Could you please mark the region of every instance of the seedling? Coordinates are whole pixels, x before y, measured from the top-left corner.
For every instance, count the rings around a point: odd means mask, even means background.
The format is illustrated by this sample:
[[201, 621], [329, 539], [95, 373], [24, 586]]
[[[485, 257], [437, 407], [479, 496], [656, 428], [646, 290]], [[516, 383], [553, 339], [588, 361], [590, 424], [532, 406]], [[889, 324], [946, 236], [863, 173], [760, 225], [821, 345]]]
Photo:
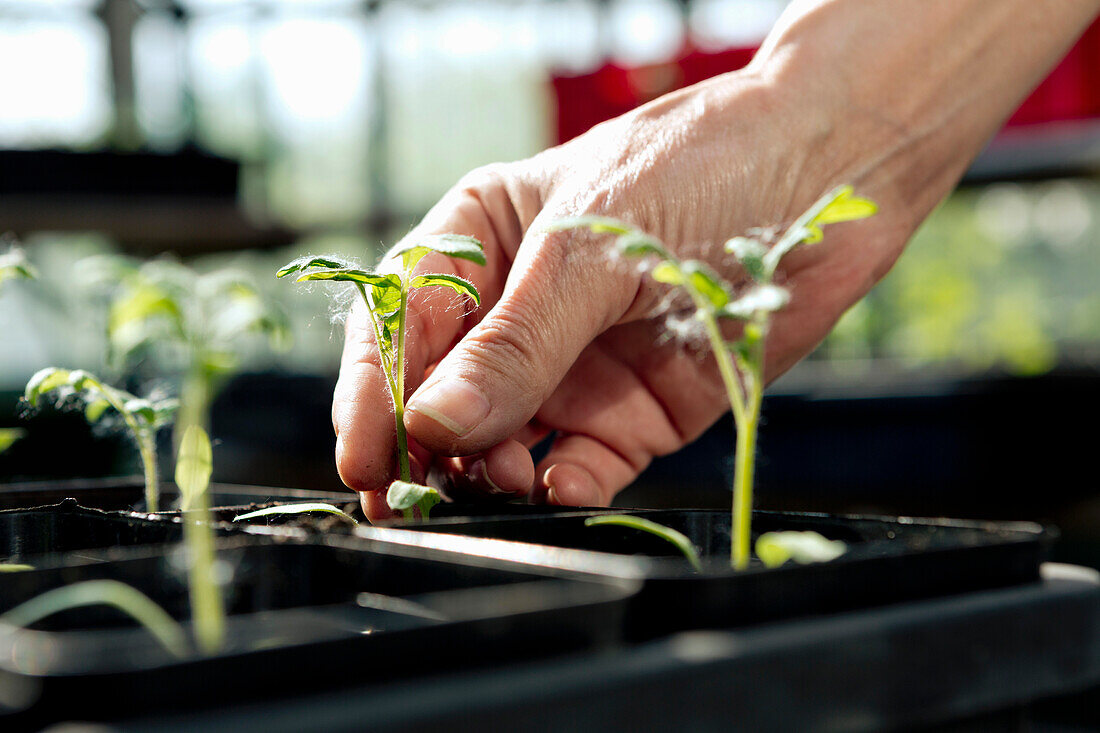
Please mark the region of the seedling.
[[170, 259], [160, 258], [137, 265], [117, 256], [95, 256], [81, 262], [90, 282], [110, 285], [111, 291], [107, 328], [111, 363], [124, 365], [145, 354], [153, 354], [171, 370], [178, 370], [182, 375], [180, 394], [181, 411], [174, 442], [177, 449], [183, 433], [190, 424], [207, 425], [210, 405], [221, 382], [237, 368], [242, 336], [261, 333], [277, 345], [286, 339], [287, 329], [284, 316], [266, 302], [247, 274], [228, 268], [204, 274]]
[[767, 567], [778, 567], [789, 561], [801, 564], [830, 561], [846, 553], [846, 544], [840, 540], [830, 540], [816, 531], [780, 531], [761, 534], [755, 544], [756, 554]]
[[397, 480], [391, 483], [387, 492], [387, 503], [390, 508], [396, 511], [401, 511], [406, 520], [414, 520], [417, 509], [422, 520], [430, 519], [430, 510], [443, 499], [438, 491], [430, 487], [406, 481]]
[[175, 469], [175, 480], [190, 511], [183, 519], [185, 544], [188, 554], [188, 585], [195, 636], [200, 649], [206, 654], [213, 654], [223, 646], [225, 634], [225, 614], [224, 603], [216, 576], [216, 561], [214, 545], [214, 533], [210, 515], [209, 482], [212, 472], [212, 452], [209, 438], [201, 427], [193, 424], [187, 428], [182, 438]]
[[591, 517], [585, 520], [585, 527], [611, 525], [631, 528], [652, 534], [674, 545], [685, 557], [697, 572], [701, 572], [702, 568], [697, 548], [685, 534], [661, 524], [640, 517], [629, 515], [600, 515]]
[[157, 429], [170, 421], [178, 403], [174, 400], [151, 400], [140, 398], [121, 389], [107, 385], [89, 372], [49, 367], [37, 372], [29, 381], [25, 390], [24, 398], [31, 407], [37, 407], [42, 396], [52, 393], [59, 405], [75, 398], [84, 401], [84, 415], [90, 423], [96, 423], [110, 408], [118, 413], [137, 445], [144, 471], [146, 504], [149, 511], [154, 512], [158, 510], [159, 486], [155, 441]]
[[358, 525], [358, 521], [348, 514], [331, 504], [320, 502], [306, 502], [302, 503], [291, 504], [269, 507], [242, 514], [233, 518], [233, 522], [243, 521], [274, 516], [285, 516], [314, 513], [325, 513], [339, 517], [354, 525]]
[[162, 646], [175, 657], [181, 658], [187, 655], [186, 638], [182, 628], [164, 609], [135, 588], [115, 580], [104, 579], [79, 582], [48, 591], [25, 602], [0, 615], [0, 624], [9, 627], [0, 631], [9, 632], [14, 629], [25, 628], [47, 617], [69, 609], [99, 605], [108, 605], [116, 608], [128, 615], [149, 631]]
[[[617, 251], [630, 257], [651, 257], [657, 261], [649, 274], [654, 280], [683, 289], [691, 299], [695, 318], [701, 323], [715, 357], [737, 427], [733, 491], [731, 561], [735, 569], [747, 568], [750, 557], [752, 495], [756, 439], [764, 384], [764, 354], [771, 316], [789, 302], [789, 292], [773, 282], [781, 259], [799, 246], [821, 242], [823, 225], [866, 218], [877, 212], [874, 202], [854, 196], [852, 186], [839, 186], [817, 201], [777, 238], [757, 229], [748, 237], [736, 237], [725, 242], [724, 250], [734, 256], [751, 282], [738, 293], [706, 264], [697, 260], [679, 260], [657, 239], [618, 220], [600, 217], [585, 217], [560, 221], [550, 226], [551, 231], [584, 228], [596, 233], [615, 234]], [[719, 324], [727, 319], [742, 323], [741, 337], [727, 342]]]
[[[408, 452], [408, 441], [404, 423], [406, 318], [409, 295], [412, 290], [424, 287], [447, 287], [480, 305], [480, 296], [475, 286], [459, 276], [448, 274], [415, 274], [414, 269], [423, 257], [433, 252], [483, 265], [485, 260], [482, 244], [473, 237], [454, 235], [437, 235], [403, 247], [390, 254], [390, 258], [398, 263], [400, 272], [394, 273], [359, 268], [351, 261], [336, 257], [318, 257], [307, 255], [293, 260], [275, 274], [279, 279], [296, 273], [296, 281], [349, 282], [355, 286], [367, 308], [379, 350], [380, 360], [392, 400], [397, 440], [397, 460], [400, 482], [412, 483]], [[413, 511], [410, 506], [400, 508], [409, 517]], [[429, 507], [420, 509], [425, 518]], [[422, 501], [426, 494], [417, 498], [414, 504]]]

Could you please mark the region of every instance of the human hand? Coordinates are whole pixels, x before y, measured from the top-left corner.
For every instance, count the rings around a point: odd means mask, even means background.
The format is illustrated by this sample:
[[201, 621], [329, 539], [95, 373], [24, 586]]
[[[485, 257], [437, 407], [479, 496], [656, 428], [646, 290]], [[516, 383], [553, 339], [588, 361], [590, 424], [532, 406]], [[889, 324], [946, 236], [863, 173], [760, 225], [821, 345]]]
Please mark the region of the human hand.
[[[814, 347], [842, 314], [890, 268], [919, 221], [954, 184], [971, 157], [1013, 105], [1006, 97], [966, 111], [959, 124], [937, 115], [942, 134], [931, 136], [918, 124], [925, 109], [906, 98], [900, 107], [870, 104], [878, 98], [896, 100], [899, 72], [888, 66], [877, 78], [873, 69], [851, 81], [833, 71], [822, 76], [820, 52], [804, 50], [807, 17], [816, 34], [847, 36], [854, 31], [833, 12], [838, 2], [789, 19], [749, 69], [676, 92], [528, 160], [479, 169], [453, 188], [406, 239], [449, 232], [475, 236], [485, 244], [487, 263], [483, 268], [430, 256], [422, 269], [456, 273], [477, 284], [483, 306], [470, 314], [449, 291], [418, 291], [410, 301], [405, 416], [416, 479], [432, 471], [449, 493], [504, 496], [575, 505], [605, 504], [652, 460], [693, 440], [727, 409], [714, 360], [690, 341], [661, 340], [669, 322], [661, 291], [632, 264], [609, 256], [609, 240], [576, 232], [546, 233], [547, 224], [562, 218], [595, 214], [623, 219], [663, 240], [678, 256], [704, 259], [733, 283], [741, 274], [721, 250], [722, 242], [755, 226], [784, 225], [832, 186], [843, 181], [878, 203], [881, 214], [870, 221], [833, 226], [822, 243], [786, 258], [780, 280], [792, 292], [789, 306], [774, 317], [768, 345], [767, 376], [774, 379]], [[338, 467], [345, 484], [360, 491], [368, 517], [391, 516], [382, 491], [394, 476], [394, 428], [371, 330], [362, 311], [352, 311], [333, 408]], [[961, 4], [940, 2], [936, 13], [923, 5], [913, 25], [929, 36], [955, 26]], [[897, 27], [897, 7], [877, 6], [861, 20]], [[929, 96], [956, 94], [951, 68], [943, 68], [943, 84], [920, 87]], [[552, 432], [556, 435], [546, 457], [535, 467], [528, 449]], [[872, 37], [868, 54], [888, 55], [893, 39]], [[807, 103], [824, 88], [830, 93], [825, 103]], [[1002, 60], [1001, 74], [1016, 73], [1010, 61]], [[982, 3], [968, 2], [980, 20]]]

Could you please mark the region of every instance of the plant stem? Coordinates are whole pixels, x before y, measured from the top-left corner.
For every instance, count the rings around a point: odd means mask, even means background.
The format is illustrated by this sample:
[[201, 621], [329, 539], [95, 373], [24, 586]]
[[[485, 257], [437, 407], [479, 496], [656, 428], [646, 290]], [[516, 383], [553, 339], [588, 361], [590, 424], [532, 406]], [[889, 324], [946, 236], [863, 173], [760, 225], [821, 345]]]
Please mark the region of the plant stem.
[[140, 458], [142, 462], [145, 485], [144, 489], [147, 509], [151, 512], [158, 511], [159, 485], [155, 440], [155, 428], [145, 429], [134, 414], [128, 409], [116, 390], [89, 376], [85, 377], [123, 419], [137, 444]]
[[755, 374], [750, 380], [746, 419], [737, 425], [736, 450], [731, 525], [731, 562], [734, 568], [739, 570], [747, 568], [751, 554], [751, 524], [753, 497], [754, 463], [758, 423], [762, 398], [762, 390]]
[[408, 284], [411, 273], [407, 271], [402, 279], [397, 339], [396, 357], [394, 361], [393, 397], [397, 443], [397, 456], [399, 467], [400, 480], [412, 482], [407, 436], [403, 421], [403, 417], [405, 409], [404, 400], [406, 312], [408, 303]]

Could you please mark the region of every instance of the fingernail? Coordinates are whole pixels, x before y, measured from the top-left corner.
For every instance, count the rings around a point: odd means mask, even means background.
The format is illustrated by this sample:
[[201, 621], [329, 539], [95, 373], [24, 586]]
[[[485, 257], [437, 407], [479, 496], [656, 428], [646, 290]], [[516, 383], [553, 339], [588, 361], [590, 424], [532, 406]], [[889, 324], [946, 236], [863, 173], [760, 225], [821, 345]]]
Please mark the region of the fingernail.
[[504, 491], [490, 477], [487, 470], [487, 465], [485, 459], [479, 459], [473, 463], [467, 473], [467, 477], [470, 482], [476, 484], [480, 482], [488, 486], [488, 494], [493, 495], [503, 496], [506, 495], [511, 495], [515, 492]]
[[491, 408], [489, 401], [475, 385], [462, 380], [442, 380], [433, 384], [425, 391], [417, 392], [410, 402], [408, 409], [426, 416], [438, 423], [457, 437], [462, 437], [469, 433], [488, 416]]

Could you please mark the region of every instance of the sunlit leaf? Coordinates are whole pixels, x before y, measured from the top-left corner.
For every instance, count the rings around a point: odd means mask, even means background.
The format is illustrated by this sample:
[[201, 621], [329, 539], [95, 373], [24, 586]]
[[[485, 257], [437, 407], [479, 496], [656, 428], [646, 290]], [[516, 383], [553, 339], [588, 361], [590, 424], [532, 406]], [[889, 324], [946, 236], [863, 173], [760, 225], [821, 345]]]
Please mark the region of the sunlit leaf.
[[346, 281], [357, 282], [369, 285], [400, 287], [400, 281], [395, 274], [378, 274], [359, 269], [337, 269], [335, 270], [322, 270], [314, 271], [303, 274], [296, 279], [297, 282], [316, 281]]
[[872, 200], [855, 196], [853, 186], [845, 185], [839, 187], [832, 192], [832, 200], [811, 220], [810, 224], [825, 225], [861, 219], [875, 215], [879, 209]]
[[132, 289], [129, 293], [113, 302], [110, 309], [108, 324], [109, 333], [115, 333], [122, 327], [128, 324], [147, 320], [152, 318], [161, 317], [168, 319], [174, 323], [182, 323], [183, 316], [178, 303], [161, 289], [150, 285], [143, 285]]
[[283, 505], [264, 508], [234, 517], [232, 522], [245, 521], [264, 517], [294, 515], [312, 513], [325, 513], [337, 516], [357, 525], [357, 520], [331, 504], [319, 502], [300, 503]]
[[413, 508], [418, 508], [422, 519], [429, 519], [430, 509], [440, 502], [442, 498], [436, 489], [418, 484], [397, 480], [391, 483], [387, 491], [387, 503], [390, 508], [396, 511], [402, 511], [406, 519], [415, 519]]
[[724, 246], [725, 250], [734, 255], [750, 277], [759, 282], [765, 280], [766, 270], [764, 260], [767, 250], [766, 244], [754, 238], [742, 237], [734, 237], [726, 242]]
[[676, 530], [644, 518], [631, 515], [599, 515], [585, 519], [585, 526], [599, 526], [608, 525], [621, 526], [646, 532], [654, 535], [674, 545], [686, 558], [695, 570], [701, 572], [702, 568], [697, 548], [686, 535]]
[[40, 396], [68, 383], [71, 371], [54, 367], [48, 367], [38, 371], [31, 377], [26, 386], [24, 396], [25, 400], [33, 407], [37, 406]]
[[650, 275], [655, 281], [676, 286], [683, 285], [686, 281], [686, 276], [677, 264], [671, 261], [662, 261], [651, 270]]
[[586, 229], [596, 234], [609, 233], [623, 235], [633, 231], [633, 227], [614, 218], [598, 216], [579, 216], [581, 217], [564, 218], [554, 221], [545, 227], [544, 232], [557, 232], [575, 229]]
[[756, 554], [767, 567], [777, 567], [790, 560], [802, 564], [831, 561], [844, 554], [847, 548], [845, 542], [838, 540], [830, 540], [815, 531], [781, 531], [764, 533], [757, 540], [755, 546]]
[[705, 264], [696, 260], [690, 260], [682, 263], [682, 270], [687, 275], [688, 281], [693, 289], [701, 295], [715, 308], [722, 308], [730, 299], [730, 295], [718, 275]]
[[14, 443], [26, 436], [26, 430], [21, 428], [0, 428], [0, 454], [9, 449]]
[[95, 399], [87, 402], [84, 410], [86, 420], [90, 423], [96, 423], [110, 407], [110, 403], [105, 399]]
[[410, 283], [410, 287], [417, 288], [432, 286], [440, 286], [447, 287], [462, 295], [469, 296], [476, 304], [480, 304], [480, 296], [475, 286], [463, 278], [457, 276], [445, 274], [430, 274], [415, 276]]
[[486, 261], [482, 242], [474, 237], [454, 234], [443, 234], [424, 237], [415, 242], [399, 248], [392, 252], [391, 256], [400, 258], [406, 271], [410, 270], [426, 255], [433, 252], [439, 253], [449, 257], [467, 260], [479, 265], [484, 265]]
[[293, 260], [285, 265], [276, 272], [276, 278], [282, 278], [291, 274], [313, 268], [340, 269], [354, 269], [355, 265], [351, 260], [329, 256], [323, 256], [304, 255]]
[[743, 320], [751, 318], [756, 314], [762, 312], [768, 313], [780, 310], [787, 305], [790, 299], [790, 293], [785, 289], [776, 285], [766, 284], [759, 284], [749, 290], [735, 300], [728, 303], [717, 312], [717, 316]]
[[181, 493], [181, 509], [188, 510], [207, 489], [212, 471], [212, 451], [208, 436], [201, 426], [193, 424], [187, 428], [181, 441], [175, 469], [175, 481]]
[[637, 257], [652, 255], [665, 259], [669, 257], [668, 253], [659, 240], [647, 234], [637, 231], [630, 231], [618, 237], [615, 245], [619, 252], [627, 256]]

